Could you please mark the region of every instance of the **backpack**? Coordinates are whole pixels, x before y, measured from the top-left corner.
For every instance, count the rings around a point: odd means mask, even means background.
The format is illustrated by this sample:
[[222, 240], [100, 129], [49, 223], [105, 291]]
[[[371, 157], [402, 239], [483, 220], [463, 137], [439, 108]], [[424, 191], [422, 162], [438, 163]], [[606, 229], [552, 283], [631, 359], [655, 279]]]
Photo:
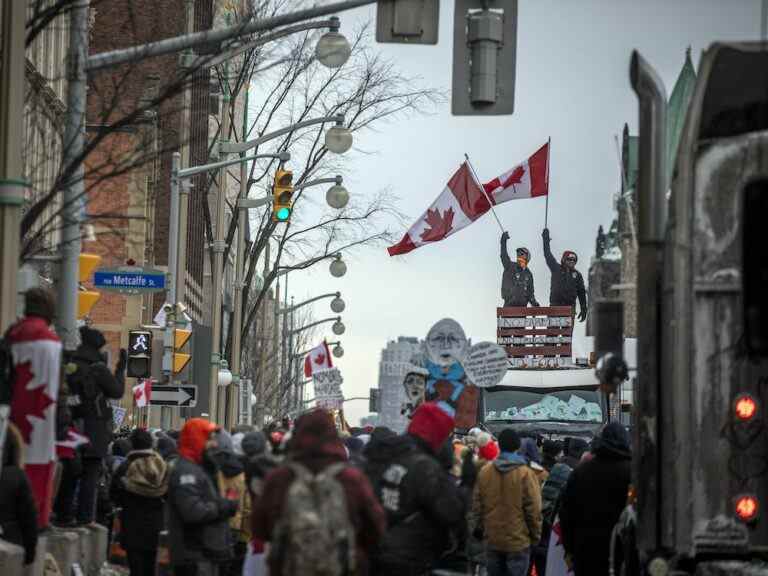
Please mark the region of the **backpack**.
[[275, 535], [270, 555], [275, 557], [282, 567], [282, 573], [286, 575], [317, 576], [340, 576], [354, 573], [356, 568], [355, 561], [355, 532], [349, 517], [345, 491], [337, 476], [347, 466], [342, 463], [331, 465], [316, 475], [300, 464], [293, 462], [288, 464], [294, 475], [294, 479], [288, 490], [283, 512], [275, 528]]

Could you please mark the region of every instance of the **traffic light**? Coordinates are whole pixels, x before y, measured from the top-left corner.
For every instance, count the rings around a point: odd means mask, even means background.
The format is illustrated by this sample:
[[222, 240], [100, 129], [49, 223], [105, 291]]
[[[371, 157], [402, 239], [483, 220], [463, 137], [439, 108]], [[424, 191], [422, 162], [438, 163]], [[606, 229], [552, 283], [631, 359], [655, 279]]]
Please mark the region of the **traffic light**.
[[126, 376], [134, 378], [150, 378], [151, 376], [152, 333], [148, 331], [138, 330], [129, 331], [128, 344], [128, 359]]
[[[81, 287], [78, 293], [78, 303], [77, 318], [80, 319], [88, 315], [93, 307], [100, 298], [101, 294], [98, 291], [88, 290]], [[102, 258], [95, 254], [83, 253], [79, 255], [79, 282], [82, 283], [87, 281], [101, 262]]]
[[439, 0], [380, 0], [377, 4], [376, 29], [376, 41], [383, 43], [437, 44], [438, 40], [439, 16]]
[[380, 402], [380, 390], [376, 388], [372, 388], [369, 392], [369, 412], [375, 413], [380, 411], [379, 400]]
[[274, 222], [287, 222], [290, 218], [292, 211], [292, 197], [294, 190], [292, 183], [293, 172], [281, 168], [276, 171], [273, 188], [273, 198], [272, 207], [273, 209], [272, 218]]
[[174, 329], [173, 362], [173, 373], [176, 374], [181, 372], [187, 365], [191, 358], [191, 354], [176, 351], [183, 348], [191, 336], [192, 332], [191, 330], [183, 329]]

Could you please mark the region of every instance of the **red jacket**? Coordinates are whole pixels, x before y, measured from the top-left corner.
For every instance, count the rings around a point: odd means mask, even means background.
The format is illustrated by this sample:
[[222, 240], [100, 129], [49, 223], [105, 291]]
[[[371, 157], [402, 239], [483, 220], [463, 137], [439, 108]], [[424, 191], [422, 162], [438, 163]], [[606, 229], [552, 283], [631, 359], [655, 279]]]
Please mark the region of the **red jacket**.
[[[384, 511], [376, 498], [367, 477], [359, 470], [350, 466], [336, 476], [344, 487], [351, 521], [356, 530], [357, 546], [358, 574], [365, 575], [368, 571], [368, 558], [370, 550], [377, 544], [384, 534], [386, 526], [386, 519]], [[323, 430], [319, 435], [317, 429], [304, 432], [302, 422], [297, 422], [296, 434], [291, 442], [290, 457], [305, 466], [315, 474], [332, 464], [346, 460], [346, 452], [333, 427], [327, 434]], [[266, 479], [262, 496], [254, 505], [252, 515], [252, 525], [254, 538], [270, 542], [277, 522], [281, 515], [288, 490], [293, 479], [293, 472], [286, 466], [281, 466], [270, 472]], [[282, 574], [282, 568], [279, 564], [270, 562], [270, 576], [291, 576]], [[301, 418], [315, 418], [315, 424], [319, 423], [317, 414], [328, 414], [321, 411], [315, 411]]]

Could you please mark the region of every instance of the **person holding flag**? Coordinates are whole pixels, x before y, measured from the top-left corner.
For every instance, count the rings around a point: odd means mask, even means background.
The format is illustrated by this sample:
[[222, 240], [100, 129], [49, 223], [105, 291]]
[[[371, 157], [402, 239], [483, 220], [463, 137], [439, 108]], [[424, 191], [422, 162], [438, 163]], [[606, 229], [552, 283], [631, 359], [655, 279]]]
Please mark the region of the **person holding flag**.
[[530, 259], [530, 251], [524, 247], [516, 248], [516, 261], [512, 262], [509, 256], [506, 245], [509, 238], [509, 232], [504, 232], [501, 237], [501, 259], [504, 269], [501, 292], [505, 307], [525, 307], [529, 303], [535, 307], [539, 306], [534, 293], [534, 281], [533, 276], [528, 266]]
[[544, 228], [542, 232], [543, 245], [546, 262], [551, 272], [550, 306], [568, 306], [574, 309], [577, 297], [579, 301], [580, 309], [578, 320], [582, 322], [586, 319], [588, 309], [584, 279], [581, 273], [575, 268], [578, 260], [577, 254], [572, 251], [564, 251], [559, 264], [552, 253], [550, 245], [551, 240], [548, 228]]

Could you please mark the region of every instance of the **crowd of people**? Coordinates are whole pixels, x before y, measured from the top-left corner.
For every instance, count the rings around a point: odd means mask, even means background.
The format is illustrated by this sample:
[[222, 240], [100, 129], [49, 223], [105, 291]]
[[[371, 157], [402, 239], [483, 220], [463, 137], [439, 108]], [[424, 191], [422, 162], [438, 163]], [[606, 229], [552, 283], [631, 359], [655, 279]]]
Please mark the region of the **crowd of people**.
[[[383, 427], [339, 431], [338, 419], [323, 409], [309, 410], [292, 423], [285, 419], [261, 431], [247, 425], [228, 431], [203, 418], [188, 419], [180, 430], [112, 429], [111, 399], [121, 398], [124, 392], [125, 354], [110, 369], [102, 350], [106, 342], [100, 332], [83, 326], [80, 347], [64, 359], [63, 389], [55, 394], [57, 417], [49, 433], [58, 437], [58, 470], [23, 463], [23, 451], [38, 454], [29, 414], [55, 401], [31, 391], [23, 364], [17, 364], [0, 476], [0, 537], [24, 548], [26, 564], [35, 561], [38, 533], [52, 525], [64, 528], [102, 523], [109, 530], [111, 543], [123, 551], [131, 576], [156, 575], [161, 564], [178, 576], [296, 576], [475, 574], [522, 576], [573, 573], [577, 576], [608, 575], [610, 534], [627, 502], [631, 456], [628, 432], [618, 423], [607, 423], [590, 443], [578, 436], [558, 441], [521, 435], [510, 427], [494, 437], [478, 428], [458, 436], [453, 417], [437, 403], [425, 402], [416, 408], [403, 435]], [[32, 342], [55, 342], [49, 328], [53, 308], [43, 292], [31, 292], [26, 299], [27, 315], [8, 332], [18, 358], [24, 355], [38, 372], [58, 359], [48, 348], [23, 347]]]

